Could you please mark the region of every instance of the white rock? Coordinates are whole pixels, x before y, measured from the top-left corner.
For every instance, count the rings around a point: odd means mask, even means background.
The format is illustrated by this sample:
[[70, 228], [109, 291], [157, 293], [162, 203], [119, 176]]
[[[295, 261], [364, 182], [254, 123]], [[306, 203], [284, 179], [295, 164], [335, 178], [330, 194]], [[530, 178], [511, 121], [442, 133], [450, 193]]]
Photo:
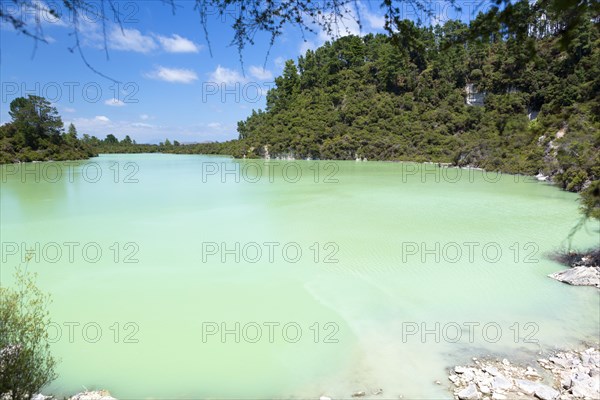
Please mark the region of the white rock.
[[515, 385], [521, 390], [527, 394], [534, 394], [538, 386], [538, 383], [527, 380], [517, 379], [515, 379]]
[[475, 373], [474, 370], [469, 368], [470, 369], [466, 369], [464, 373], [462, 375], [463, 379], [468, 382], [472, 381], [475, 377]]
[[580, 266], [571, 268], [548, 275], [550, 277], [559, 281], [573, 285], [580, 286], [591, 286], [600, 287], [600, 267], [590, 267]]
[[513, 385], [512, 385], [511, 381], [510, 381], [502, 375], [497, 375], [496, 377], [495, 375], [492, 385], [493, 389], [496, 390], [500, 389], [502, 390], [506, 390], [510, 389]]
[[[576, 370], [578, 374], [585, 376], [589, 376], [591, 371], [591, 369], [580, 364], [575, 367], [575, 371]], [[573, 371], [573, 368], [572, 369]]]
[[550, 359], [549, 359], [551, 362], [564, 368], [568, 368], [571, 366], [571, 362], [570, 361], [565, 359], [566, 358], [558, 357], [550, 357]]
[[498, 369], [492, 366], [485, 366], [484, 369], [484, 371], [489, 373], [490, 375], [494, 376], [498, 376], [499, 374], [499, 373]]
[[560, 373], [560, 378], [561, 386], [566, 389], [570, 388], [572, 383], [571, 377], [570, 373], [564, 371]]
[[510, 365], [510, 363], [507, 359], [503, 359], [502, 362], [503, 365], [508, 366]]
[[600, 377], [596, 376], [597, 377], [590, 377], [585, 380], [573, 380], [571, 390], [573, 395], [580, 397], [594, 399], [600, 399]]
[[535, 396], [541, 400], [553, 400], [557, 398], [560, 394], [558, 391], [546, 385], [537, 383], [539, 384], [535, 390]]
[[326, 396], [320, 396], [319, 400], [332, 400], [330, 397]]
[[104, 390], [100, 390], [102, 391], [90, 391], [79, 393], [71, 397], [70, 400], [116, 400], [115, 398], [111, 396], [109, 392]]
[[574, 385], [572, 389], [572, 395], [578, 398], [593, 399], [595, 400], [600, 399], [600, 393], [596, 391], [594, 391], [587, 387], [585, 387], [578, 385]]
[[491, 398], [494, 400], [504, 400], [508, 398], [504, 395], [499, 393], [494, 392], [496, 393], [493, 393]]
[[458, 398], [461, 400], [477, 400], [481, 398], [481, 394], [478, 392], [476, 387], [474, 384], [470, 384], [469, 386], [463, 389], [457, 393]]
[[576, 371], [578, 372], [572, 373], [570, 375], [571, 379], [574, 385], [577, 382], [584, 382], [584, 384], [587, 384], [587, 382], [590, 378], [590, 374], [583, 372]]
[[493, 378], [486, 376], [482, 377], [484, 378], [478, 380], [478, 382], [479, 386], [483, 386], [492, 387], [493, 383]]

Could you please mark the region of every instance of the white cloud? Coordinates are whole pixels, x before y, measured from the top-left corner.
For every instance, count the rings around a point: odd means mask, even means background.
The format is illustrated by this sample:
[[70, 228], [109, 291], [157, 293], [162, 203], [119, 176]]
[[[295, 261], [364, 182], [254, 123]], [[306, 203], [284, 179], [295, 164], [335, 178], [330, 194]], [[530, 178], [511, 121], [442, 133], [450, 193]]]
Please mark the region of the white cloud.
[[[313, 41], [309, 40], [306, 40], [302, 42], [300, 46], [300, 54], [303, 55], [309, 50], [315, 50], [319, 45]], [[321, 46], [324, 42], [324, 39], [321, 44]]]
[[172, 53], [198, 53], [201, 47], [190, 40], [186, 38], [180, 36], [174, 33], [171, 37], [162, 36], [158, 35], [156, 37], [165, 51]]
[[385, 25], [385, 16], [381, 14], [377, 14], [372, 12], [363, 4], [365, 3], [360, 3], [360, 15], [362, 24], [364, 29], [365, 23], [363, 22], [367, 22], [369, 27], [376, 30], [383, 30]]
[[280, 69], [283, 69], [285, 65], [285, 63], [286, 59], [280, 56], [276, 58], [275, 57], [274, 62], [275, 66]]
[[77, 27], [82, 41], [82, 45], [96, 48], [101, 49], [104, 47], [104, 36], [102, 32], [101, 25], [97, 21], [93, 21], [89, 18], [80, 18], [77, 22]]
[[[168, 53], [197, 53], [204, 47], [192, 41], [177, 34], [173, 34], [170, 36], [165, 36], [151, 33], [145, 34], [139, 30], [131, 28], [122, 28], [116, 24], [107, 24], [107, 42], [110, 49], [125, 51], [130, 51], [147, 54], [161, 48]], [[78, 23], [78, 30], [81, 35], [83, 44], [97, 48], [104, 48], [104, 41], [103, 26], [97, 21], [92, 21], [83, 17]]]
[[[299, 49], [300, 53], [304, 55], [308, 49], [314, 50], [323, 45], [326, 41], [330, 41], [344, 36], [353, 35], [359, 36], [383, 30], [385, 23], [385, 16], [372, 11], [371, 8], [366, 6], [364, 2], [357, 2], [358, 14], [356, 7], [352, 4], [345, 5], [341, 10], [342, 16], [337, 16], [333, 13], [326, 13], [320, 16], [319, 21], [322, 23], [328, 23], [331, 27], [331, 34], [322, 29], [318, 26], [314, 26], [315, 31], [318, 31], [315, 40], [307, 40], [302, 42]], [[358, 20], [360, 20], [362, 27], [359, 25]]]
[[250, 75], [258, 80], [272, 80], [273, 78], [273, 73], [270, 71], [258, 66], [251, 66], [250, 65], [249, 70]]
[[144, 120], [148, 120], [150, 117], [149, 115], [145, 114], [141, 114], [140, 117], [140, 119]]
[[93, 118], [75, 118], [69, 121], [67, 120], [64, 121], [66, 127], [71, 123], [75, 125], [80, 133], [85, 134], [95, 135], [103, 138], [106, 134], [105, 132], [103, 136], [99, 136], [108, 129], [110, 129], [112, 124], [109, 118], [105, 116], [97, 116]]
[[116, 50], [127, 51], [132, 51], [142, 53], [148, 53], [154, 50], [158, 47], [156, 43], [152, 37], [143, 35], [138, 29], [124, 29], [122, 30], [117, 27], [113, 27], [108, 36], [109, 47]]
[[114, 99], [109, 99], [104, 102], [106, 105], [114, 107], [121, 107], [125, 106], [125, 103], [119, 99], [113, 98]]
[[169, 68], [161, 66], [158, 66], [155, 70], [147, 74], [146, 73], [146, 77], [153, 79], [162, 80], [167, 82], [176, 83], [181, 83], [188, 84], [198, 79], [197, 74], [192, 70], [187, 69]]
[[210, 80], [215, 83], [222, 84], [222, 83], [227, 84], [244, 83], [248, 80], [243, 77], [240, 73], [234, 70], [223, 67], [222, 68], [219, 64], [216, 69], [210, 75]]
[[64, 110], [62, 111], [69, 113], [73, 113], [77, 111], [74, 108], [66, 107], [62, 109]]
[[217, 122], [210, 122], [212, 123], [208, 123], [207, 126], [208, 127], [212, 129], [220, 128], [222, 125], [221, 123]]
[[140, 128], [154, 128], [155, 126], [150, 124], [144, 123], [134, 122], [136, 123], [131, 123], [132, 128], [133, 127]]

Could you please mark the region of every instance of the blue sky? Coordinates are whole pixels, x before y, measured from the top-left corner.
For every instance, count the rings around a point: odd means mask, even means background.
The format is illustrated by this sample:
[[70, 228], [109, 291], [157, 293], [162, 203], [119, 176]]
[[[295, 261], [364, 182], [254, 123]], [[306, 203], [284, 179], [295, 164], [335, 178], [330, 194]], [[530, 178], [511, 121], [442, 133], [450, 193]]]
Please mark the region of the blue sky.
[[[4, 23], [0, 29], [0, 79], [1, 83], [0, 124], [10, 122], [9, 104], [16, 97], [32, 94], [45, 96], [56, 106], [66, 126], [73, 121], [81, 137], [84, 132], [102, 138], [111, 133], [120, 138], [129, 135], [139, 143], [156, 143], [167, 138], [184, 142], [219, 141], [237, 138], [236, 122], [244, 119], [255, 109], [264, 108], [266, 90], [274, 85], [273, 78], [281, 73], [285, 59], [295, 59], [309, 48], [316, 48], [329, 38], [324, 32], [307, 33], [305, 42], [297, 28], [290, 25], [271, 50], [264, 69], [268, 48], [269, 37], [265, 34], [257, 35], [254, 46], [248, 45], [243, 54], [243, 70], [236, 47], [230, 46], [233, 35], [231, 16], [209, 15], [208, 28], [212, 53], [211, 57], [198, 14], [193, 9], [193, 1], [180, 0], [174, 16], [170, 6], [159, 0], [118, 1], [123, 31], [112, 17], [106, 22], [106, 39], [109, 60], [104, 49], [103, 25], [94, 10], [81, 16], [78, 24], [81, 47], [90, 64], [104, 74], [118, 80], [118, 84], [99, 76], [86, 67], [79, 55], [69, 51], [75, 42], [70, 16], [58, 0], [36, 0], [37, 10], [15, 8], [9, 0], [0, 0], [3, 11], [15, 14], [23, 12], [32, 27], [36, 16], [40, 18], [47, 43], [39, 43], [34, 55], [34, 42]], [[383, 32], [383, 15], [376, 1], [358, 3], [362, 25], [362, 30], [350, 17], [339, 30], [339, 35]], [[445, 2], [431, 3], [441, 19], [457, 16]], [[63, 14], [61, 19], [54, 18], [45, 10], [50, 3]], [[467, 20], [475, 3], [464, 8], [461, 19]], [[416, 12], [407, 3], [406, 18], [415, 19]], [[92, 2], [98, 8], [102, 2]]]

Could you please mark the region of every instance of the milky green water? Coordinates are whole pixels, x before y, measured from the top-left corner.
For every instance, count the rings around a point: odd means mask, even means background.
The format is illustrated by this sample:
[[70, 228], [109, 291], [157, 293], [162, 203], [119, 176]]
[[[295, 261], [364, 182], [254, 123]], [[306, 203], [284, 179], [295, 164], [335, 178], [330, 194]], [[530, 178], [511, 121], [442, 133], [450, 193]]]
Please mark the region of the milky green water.
[[[60, 359], [58, 379], [44, 392], [68, 395], [83, 389], [105, 388], [120, 399], [165, 398], [317, 398], [322, 395], [348, 398], [352, 392], [384, 390], [383, 398], [451, 398], [444, 369], [475, 356], [496, 355], [523, 360], [539, 351], [579, 345], [583, 339], [597, 341], [600, 320], [597, 289], [573, 288], [545, 276], [563, 268], [547, 258], [547, 253], [565, 244], [569, 230], [578, 222], [577, 196], [522, 177], [402, 163], [298, 161], [243, 161], [217, 157], [170, 155], [108, 155], [71, 165], [52, 163], [2, 166], [1, 199], [2, 285], [13, 286], [12, 273], [28, 249], [34, 253], [26, 268], [39, 274], [39, 287], [52, 294], [50, 333], [53, 352]], [[574, 237], [575, 247], [584, 248], [599, 243], [598, 225], [589, 224]]]

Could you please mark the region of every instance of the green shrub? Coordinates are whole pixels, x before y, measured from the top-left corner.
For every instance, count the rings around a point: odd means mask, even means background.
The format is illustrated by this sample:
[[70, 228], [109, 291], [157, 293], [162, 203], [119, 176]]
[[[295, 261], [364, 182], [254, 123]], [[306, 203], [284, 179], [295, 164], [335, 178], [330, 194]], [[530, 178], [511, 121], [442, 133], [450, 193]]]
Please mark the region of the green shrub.
[[16, 400], [28, 399], [56, 378], [54, 370], [56, 363], [55, 359], [51, 356], [47, 330], [50, 320], [47, 307], [51, 299], [35, 285], [35, 275], [18, 268], [15, 274], [16, 279], [14, 287], [0, 287], [0, 397]]

